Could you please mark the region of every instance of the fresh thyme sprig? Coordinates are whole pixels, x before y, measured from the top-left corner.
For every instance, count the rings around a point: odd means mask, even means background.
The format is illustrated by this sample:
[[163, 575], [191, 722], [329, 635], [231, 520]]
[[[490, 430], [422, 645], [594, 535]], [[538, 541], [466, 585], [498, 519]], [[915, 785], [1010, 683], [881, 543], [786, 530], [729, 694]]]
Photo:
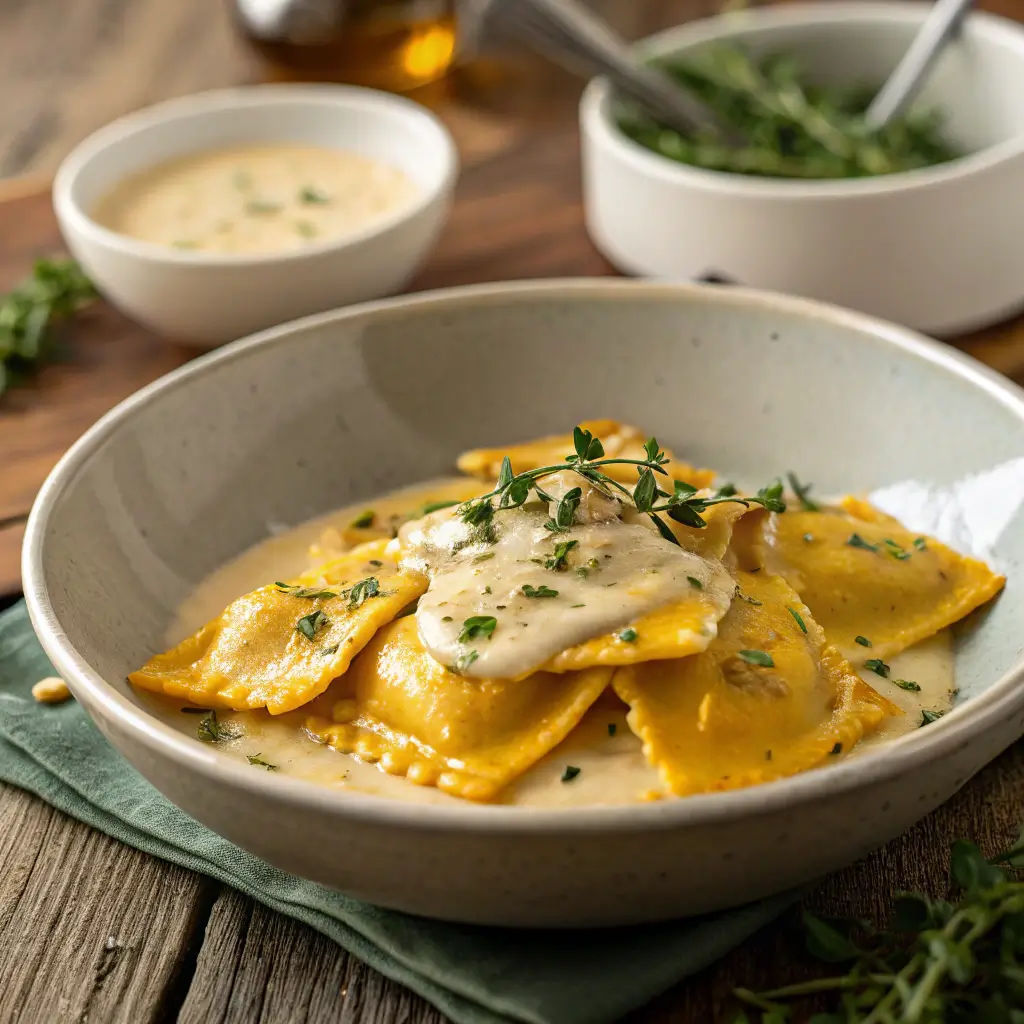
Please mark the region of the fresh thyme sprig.
[[[803, 982], [760, 993], [738, 988], [735, 996], [759, 1010], [762, 1024], [773, 1024], [808, 1019], [794, 1013], [793, 1002], [831, 992], [838, 998], [831, 1010], [809, 1018], [816, 1024], [1018, 1024], [1024, 1020], [1024, 881], [1018, 872], [1024, 868], [1024, 831], [1008, 851], [988, 860], [970, 841], [958, 840], [952, 844], [950, 861], [952, 880], [961, 891], [957, 902], [933, 899], [918, 892], [897, 895], [890, 930], [877, 931], [863, 921], [827, 921], [804, 911], [808, 952], [823, 961], [853, 965], [846, 974]], [[749, 1022], [752, 1018], [740, 1013], [733, 1022]]]
[[7, 295], [0, 297], [0, 395], [8, 387], [17, 382], [29, 371], [47, 359], [53, 348], [51, 326], [54, 320], [68, 316], [94, 298], [97, 292], [74, 260], [41, 260], [36, 261], [32, 275]]
[[[459, 507], [458, 514], [462, 520], [473, 527], [474, 539], [486, 543], [494, 540], [493, 518], [496, 511], [523, 506], [533, 491], [544, 503], [554, 500], [540, 487], [539, 480], [569, 468], [610, 497], [621, 495], [641, 513], [648, 515], [665, 539], [676, 544], [680, 543], [661, 517], [662, 512], [676, 522], [694, 528], [703, 528], [707, 525], [701, 513], [713, 505], [722, 503], [757, 504], [772, 512], [785, 512], [782, 482], [778, 479], [752, 496], [741, 496], [720, 492], [708, 497], [698, 496], [696, 487], [681, 481], [674, 481], [671, 494], [659, 486], [656, 474], [667, 477], [665, 466], [670, 460], [653, 436], [644, 445], [645, 459], [606, 458], [603, 443], [589, 431], [576, 426], [573, 433], [574, 454], [566, 457], [563, 464], [541, 467], [514, 475], [508, 455], [502, 461], [496, 487], [490, 492]], [[551, 532], [564, 532], [572, 526], [582, 497], [582, 488], [574, 487], [562, 496], [546, 526]], [[601, 471], [612, 464], [637, 466], [638, 481], [632, 490]]]

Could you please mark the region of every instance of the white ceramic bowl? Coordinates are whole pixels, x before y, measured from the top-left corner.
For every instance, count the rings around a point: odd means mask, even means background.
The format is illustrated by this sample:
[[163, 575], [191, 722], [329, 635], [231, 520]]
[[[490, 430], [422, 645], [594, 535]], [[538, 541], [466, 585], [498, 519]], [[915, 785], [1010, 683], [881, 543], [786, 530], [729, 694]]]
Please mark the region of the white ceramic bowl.
[[[367, 900], [427, 916], [494, 924], [587, 926], [663, 919], [740, 903], [794, 886], [846, 864], [904, 830], [951, 795], [974, 772], [1024, 732], [1020, 626], [1024, 605], [1024, 398], [1017, 387], [954, 351], [870, 318], [800, 300], [735, 289], [606, 280], [492, 285], [402, 298], [326, 314], [263, 333], [191, 363], [129, 398], [86, 434], [51, 473], [30, 516], [24, 550], [24, 586], [32, 621], [57, 670], [109, 740], [160, 790], [201, 822], [277, 866]], [[674, 450], [739, 479], [758, 480], [791, 467], [827, 494], [914, 481], [907, 524], [983, 554], [1008, 576], [1008, 588], [956, 646], [958, 706], [943, 719], [861, 757], [757, 788], [628, 806], [549, 810], [502, 806], [426, 806], [334, 790], [244, 765], [153, 718], [124, 678], [162, 645], [175, 608], [208, 573], [282, 524], [294, 524], [342, 505], [362, 503], [402, 480], [424, 480], [450, 472], [455, 455], [466, 448], [551, 433], [596, 414], [641, 424]]]
[[[214, 91], [166, 102], [117, 120], [83, 141], [60, 165], [53, 188], [54, 209], [67, 245], [103, 294], [130, 317], [167, 336], [208, 346], [221, 343], [296, 317], [397, 292], [411, 278], [435, 242], [446, 217], [458, 169], [457, 149], [445, 127], [426, 109], [406, 99], [366, 89], [338, 86], [266, 85]], [[343, 149], [395, 166], [410, 176], [422, 192], [415, 202], [348, 236], [284, 253], [244, 255], [193, 252], [137, 241], [102, 227], [89, 216], [98, 200], [126, 176], [188, 153], [227, 146], [287, 142]]]
[[[1024, 306], [1024, 27], [989, 14], [971, 14], [962, 36], [941, 58], [919, 100], [947, 113], [948, 137], [970, 154], [946, 165], [883, 177], [844, 181], [777, 180], [711, 172], [673, 162], [634, 143], [613, 124], [613, 95], [606, 80], [592, 81], [581, 102], [582, 155], [586, 220], [593, 241], [612, 263], [627, 273], [686, 280], [713, 271], [745, 284], [837, 303], [938, 335], [964, 331], [1005, 317]], [[639, 48], [646, 55], [684, 54], [712, 42], [738, 42], [756, 52], [793, 53], [815, 81], [880, 83], [895, 65], [931, 6], [903, 2], [792, 4], [746, 10], [682, 26], [644, 41]]]

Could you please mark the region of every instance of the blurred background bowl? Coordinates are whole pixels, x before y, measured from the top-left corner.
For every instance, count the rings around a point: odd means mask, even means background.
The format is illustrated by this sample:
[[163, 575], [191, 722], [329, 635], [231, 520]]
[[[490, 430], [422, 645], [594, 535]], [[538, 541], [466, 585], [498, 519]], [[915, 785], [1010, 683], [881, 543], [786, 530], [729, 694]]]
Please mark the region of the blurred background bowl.
[[[842, 180], [784, 180], [708, 171], [672, 161], [640, 146], [619, 130], [614, 119], [615, 98], [608, 82], [598, 78], [589, 85], [580, 104], [586, 225], [595, 244], [614, 265], [628, 274], [690, 279], [710, 272], [746, 285], [838, 303], [938, 335], [970, 330], [1006, 317], [1024, 307], [1024, 27], [992, 15], [975, 13], [938, 63], [917, 102], [945, 113], [945, 136], [967, 156], [939, 166], [879, 177]], [[929, 4], [901, 3], [808, 4], [746, 10], [682, 26], [641, 42], [638, 51], [648, 56], [684, 55], [715, 43], [740, 44], [756, 56], [783, 52], [796, 58], [812, 82], [881, 85], [926, 17]]]
[[[446, 128], [428, 110], [406, 99], [357, 87], [329, 85], [271, 85], [212, 91], [158, 105], [117, 120], [86, 139], [62, 162], [53, 187], [54, 208], [67, 246], [105, 297], [130, 317], [160, 333], [208, 347], [293, 318], [399, 292], [427, 257], [446, 219], [458, 170], [457, 150]], [[401, 169], [420, 189], [417, 199], [353, 234], [298, 250], [253, 254], [225, 254], [177, 249], [136, 240], [101, 227], [90, 215], [98, 200], [125, 178], [153, 166], [194, 152], [261, 143], [292, 143], [327, 147], [354, 153]]]

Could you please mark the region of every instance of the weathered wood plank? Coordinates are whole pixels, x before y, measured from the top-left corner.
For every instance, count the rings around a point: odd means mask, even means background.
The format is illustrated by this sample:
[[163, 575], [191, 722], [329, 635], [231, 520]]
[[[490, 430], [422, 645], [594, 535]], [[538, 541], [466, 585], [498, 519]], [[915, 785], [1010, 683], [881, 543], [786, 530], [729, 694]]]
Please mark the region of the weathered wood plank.
[[307, 926], [270, 911], [241, 894], [225, 888], [214, 905], [196, 968], [178, 1019], [179, 1024], [317, 1024], [340, 1021], [346, 1024], [444, 1024], [445, 1018], [422, 999], [374, 971]]
[[108, 0], [67, 4], [59, 0], [5, 0], [0, 6], [0, 37], [5, 57], [0, 75], [2, 94], [19, 98], [0, 107], [0, 175], [53, 170], [71, 146], [110, 119], [158, 100], [214, 87], [253, 80], [258, 66], [232, 30], [228, 3], [190, 2], [163, 3]]
[[35, 1024], [103, 1022], [133, 1024], [169, 1019], [179, 999], [176, 988], [185, 953], [201, 929], [215, 890], [213, 884], [193, 874], [140, 853], [61, 814], [27, 793], [0, 784], [0, 941], [0, 1021]]
[[25, 523], [22, 519], [0, 525], [0, 596], [18, 592], [21, 588], [20, 563], [20, 553], [25, 531]]

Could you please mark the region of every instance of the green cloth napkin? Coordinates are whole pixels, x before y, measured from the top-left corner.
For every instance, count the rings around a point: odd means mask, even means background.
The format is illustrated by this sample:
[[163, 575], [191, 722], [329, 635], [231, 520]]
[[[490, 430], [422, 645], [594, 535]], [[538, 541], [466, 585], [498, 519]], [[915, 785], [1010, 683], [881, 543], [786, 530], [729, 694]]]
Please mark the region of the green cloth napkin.
[[30, 697], [31, 684], [54, 672], [33, 632], [23, 603], [0, 615], [0, 779], [26, 789], [62, 811], [138, 849], [227, 883], [271, 908], [307, 923], [377, 970], [419, 993], [459, 1024], [606, 1024], [719, 958], [779, 914], [797, 897], [791, 893], [721, 914], [669, 924], [624, 929], [571, 932], [515, 931], [434, 922], [371, 906], [277, 870], [208, 830], [164, 798], [109, 746], [77, 702], [41, 706]]

